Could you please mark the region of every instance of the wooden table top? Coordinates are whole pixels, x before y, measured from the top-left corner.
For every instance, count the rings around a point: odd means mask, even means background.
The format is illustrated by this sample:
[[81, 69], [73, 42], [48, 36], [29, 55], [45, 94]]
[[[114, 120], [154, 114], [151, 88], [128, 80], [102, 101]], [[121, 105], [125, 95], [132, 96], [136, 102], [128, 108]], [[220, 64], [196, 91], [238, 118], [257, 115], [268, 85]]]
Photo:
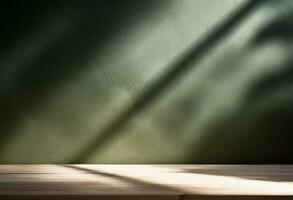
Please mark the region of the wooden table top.
[[154, 200], [158, 199], [187, 200], [210, 200], [253, 199], [257, 200], [270, 199], [288, 199], [293, 200], [293, 165], [0, 165], [0, 199], [84, 199], [88, 200], [95, 199], [150, 199]]

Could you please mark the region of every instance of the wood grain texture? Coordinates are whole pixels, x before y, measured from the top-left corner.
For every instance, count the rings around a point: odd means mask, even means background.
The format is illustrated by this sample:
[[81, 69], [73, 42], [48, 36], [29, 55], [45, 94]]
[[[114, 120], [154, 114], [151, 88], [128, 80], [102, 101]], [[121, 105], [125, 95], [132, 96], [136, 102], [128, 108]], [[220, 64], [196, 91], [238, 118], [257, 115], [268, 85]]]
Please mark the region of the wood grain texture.
[[111, 199], [133, 199], [200, 200], [232, 200], [236, 199], [241, 200], [264, 200], [268, 199], [277, 200], [281, 200], [293, 199], [293, 165], [0, 165], [0, 199]]

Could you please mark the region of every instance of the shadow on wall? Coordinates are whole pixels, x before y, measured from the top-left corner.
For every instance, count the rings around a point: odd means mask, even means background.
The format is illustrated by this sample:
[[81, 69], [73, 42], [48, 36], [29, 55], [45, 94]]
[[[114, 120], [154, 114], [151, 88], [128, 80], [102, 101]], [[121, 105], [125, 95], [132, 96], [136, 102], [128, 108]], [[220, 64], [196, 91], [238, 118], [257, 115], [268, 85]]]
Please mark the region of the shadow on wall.
[[92, 1], [88, 0], [82, 1], [56, 1], [24, 1], [20, 2], [10, 1], [1, 4], [0, 12], [0, 16], [2, 20], [0, 38], [1, 36], [0, 61], [0, 107], [1, 111], [0, 138], [0, 147], [12, 135], [19, 120], [24, 118], [26, 114], [35, 108], [38, 104], [42, 103], [52, 95], [53, 95], [57, 88], [71, 83], [77, 76], [85, 71], [88, 63], [99, 56], [99, 51], [112, 41], [111, 40], [135, 26], [146, 14], [156, 12], [167, 2], [163, 1], [135, 1], [131, 0], [123, 1]]
[[[292, 8], [292, 2], [283, 3], [289, 7], [277, 14], [276, 17], [259, 30], [246, 47], [246, 51], [251, 53], [244, 53], [246, 60], [252, 60], [254, 69], [263, 68], [262, 74], [256, 77], [247, 87], [243, 92], [241, 108], [228, 117], [211, 121], [201, 141], [197, 143], [193, 154], [190, 155], [190, 163], [293, 163], [292, 159], [293, 151], [292, 147], [293, 135], [292, 133], [293, 129], [292, 121], [293, 117], [293, 64], [292, 55], [293, 51], [292, 46], [292, 27], [293, 23]], [[250, 67], [243, 63], [233, 63], [242, 67]], [[265, 53], [270, 51], [274, 53]], [[233, 72], [229, 75], [233, 76]], [[240, 74], [239, 78], [242, 78]]]
[[[217, 63], [209, 67], [212, 76], [203, 76], [208, 78], [204, 83], [214, 83], [209, 87], [201, 87], [202, 93], [193, 93], [195, 86], [189, 87], [185, 92], [194, 95], [193, 97], [186, 95], [186, 99], [182, 98], [178, 104], [174, 103], [178, 108], [161, 114], [161, 116], [178, 113], [173, 119], [173, 125], [167, 125], [171, 122], [166, 119], [166, 125], [162, 124], [164, 119], [153, 120], [151, 125], [155, 133], [161, 131], [166, 133], [156, 145], [160, 147], [173, 132], [173, 138], [180, 138], [181, 130], [185, 130], [183, 126], [197, 124], [197, 110], [200, 116], [202, 110], [213, 114], [218, 111], [207, 103], [210, 99], [215, 102], [229, 100], [229, 96], [226, 90], [235, 88], [245, 89], [239, 92], [241, 100], [231, 115], [223, 115], [216, 113], [214, 117], [208, 119], [199, 139], [196, 132], [188, 141], [188, 150], [185, 162], [194, 163], [255, 163], [270, 162], [287, 163], [292, 162], [292, 134], [293, 128], [291, 124], [292, 117], [292, 69], [291, 26], [293, 22], [289, 6], [285, 15], [278, 15], [276, 20], [271, 21], [255, 35], [251, 41], [243, 48], [236, 48], [223, 53], [223, 63]], [[0, 36], [3, 41], [0, 48], [0, 118], [0, 149], [13, 135], [19, 121], [25, 118], [27, 113], [31, 112], [53, 96], [58, 88], [72, 84], [77, 77], [87, 71], [88, 64], [98, 59], [102, 51], [118, 37], [123, 33], [135, 28], [145, 16], [154, 14], [166, 6], [168, 1], [136, 1], [132, 0], [120, 1], [54, 1], [36, 1], [8, 2], [1, 5], [0, 16], [3, 20]], [[237, 78], [242, 79], [244, 75], [253, 77], [248, 79], [246, 87], [238, 87], [239, 82]], [[93, 147], [85, 151], [87, 156], [94, 152], [100, 143], [95, 143]], [[140, 140], [134, 145], [141, 147], [144, 141]], [[276, 55], [277, 61], [269, 60], [271, 55]], [[180, 151], [179, 146], [173, 147], [173, 152]], [[136, 111], [134, 107], [130, 112], [129, 116]], [[144, 100], [137, 108], [144, 106]], [[250, 64], [257, 70], [251, 69]], [[158, 130], [156, 126], [164, 128]], [[231, 86], [226, 88], [221, 85]], [[106, 133], [111, 133], [111, 128]]]

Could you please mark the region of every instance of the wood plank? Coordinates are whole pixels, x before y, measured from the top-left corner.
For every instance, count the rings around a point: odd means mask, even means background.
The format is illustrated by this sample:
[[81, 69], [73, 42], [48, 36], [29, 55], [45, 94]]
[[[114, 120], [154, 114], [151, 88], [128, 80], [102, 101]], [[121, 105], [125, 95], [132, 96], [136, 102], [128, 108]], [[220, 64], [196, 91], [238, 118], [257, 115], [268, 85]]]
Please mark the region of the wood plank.
[[0, 165], [0, 199], [43, 199], [165, 199], [212, 200], [217, 199], [222, 200], [247, 199], [260, 200], [271, 199], [275, 200], [284, 199], [293, 199], [293, 165]]

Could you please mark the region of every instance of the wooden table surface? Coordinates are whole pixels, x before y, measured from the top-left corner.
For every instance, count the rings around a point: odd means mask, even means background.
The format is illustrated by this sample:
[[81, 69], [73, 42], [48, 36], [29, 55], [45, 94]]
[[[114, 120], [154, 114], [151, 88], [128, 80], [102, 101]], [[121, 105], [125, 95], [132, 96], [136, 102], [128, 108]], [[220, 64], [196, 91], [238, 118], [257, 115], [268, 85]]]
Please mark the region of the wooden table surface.
[[75, 199], [84, 199], [88, 200], [95, 199], [146, 199], [159, 200], [163, 199], [182, 200], [225, 200], [238, 199], [242, 200], [249, 199], [261, 200], [266, 199], [288, 199], [293, 200], [293, 165], [0, 165], [0, 199]]

